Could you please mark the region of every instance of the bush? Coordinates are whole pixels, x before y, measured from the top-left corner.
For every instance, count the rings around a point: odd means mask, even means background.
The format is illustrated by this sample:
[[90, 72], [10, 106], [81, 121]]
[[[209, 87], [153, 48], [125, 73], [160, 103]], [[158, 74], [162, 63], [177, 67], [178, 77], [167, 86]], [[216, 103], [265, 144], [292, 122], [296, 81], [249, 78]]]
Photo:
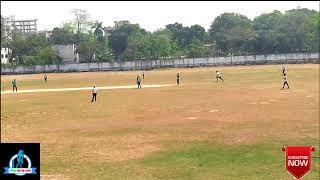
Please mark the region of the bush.
[[37, 56], [30, 56], [24, 55], [24, 57], [23, 55], [21, 59], [22, 63], [20, 63], [27, 66], [31, 66], [40, 64], [39, 59], [38, 60]]
[[9, 63], [5, 64], [1, 63], [1, 68], [15, 68], [19, 65], [16, 63]]
[[188, 47], [188, 57], [193, 58], [205, 57], [209, 54], [209, 50], [198, 40], [194, 40]]
[[114, 59], [114, 55], [112, 54], [112, 50], [108, 48], [103, 48], [105, 49], [99, 50], [96, 54], [96, 59], [100, 62], [106, 62], [113, 61]]
[[38, 59], [39, 64], [43, 65], [46, 64], [58, 64], [62, 62], [62, 60], [58, 55], [56, 51], [54, 51], [51, 47], [47, 47], [45, 48], [39, 49], [36, 54], [36, 55]]
[[51, 47], [47, 47], [45, 48], [39, 49], [37, 50], [35, 55], [26, 55], [22, 56], [21, 61], [20, 59], [21, 64], [29, 66], [37, 65], [54, 64], [58, 64], [62, 62], [62, 60], [57, 54]]

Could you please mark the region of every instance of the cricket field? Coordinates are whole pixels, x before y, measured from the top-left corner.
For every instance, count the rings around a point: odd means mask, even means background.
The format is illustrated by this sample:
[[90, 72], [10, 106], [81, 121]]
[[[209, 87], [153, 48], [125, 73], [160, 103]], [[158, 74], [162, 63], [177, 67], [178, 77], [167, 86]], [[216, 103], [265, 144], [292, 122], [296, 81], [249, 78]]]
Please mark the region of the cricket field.
[[[319, 179], [319, 64], [294, 64], [286, 66], [290, 89], [281, 90], [283, 82], [281, 78], [281, 65], [275, 65], [163, 69], [145, 71], [145, 78], [142, 83], [142, 89], [135, 88], [136, 75], [141, 75], [141, 71], [68, 73], [48, 73], [48, 82], [44, 83], [43, 74], [23, 75], [1, 75], [1, 142], [41, 142], [41, 179], [198, 179], [295, 179], [285, 168], [285, 153], [281, 151], [282, 146], [291, 145], [308, 145], [316, 147], [316, 151], [312, 153], [312, 170], [302, 178], [307, 179]], [[98, 89], [97, 101], [91, 103], [91, 88], [95, 85]], [[18, 93], [12, 93], [11, 80], [17, 78]], [[215, 73], [218, 68], [225, 81], [216, 83]], [[180, 72], [181, 86], [176, 85], [176, 72]], [[89, 87], [85, 89], [63, 90], [60, 88], [82, 88]], [[46, 91], [42, 89], [57, 89], [61, 91]], [[24, 92], [19, 94], [19, 90], [35, 90]], [[102, 88], [98, 87], [119, 87], [128, 88]], [[147, 87], [143, 85], [156, 85]]]

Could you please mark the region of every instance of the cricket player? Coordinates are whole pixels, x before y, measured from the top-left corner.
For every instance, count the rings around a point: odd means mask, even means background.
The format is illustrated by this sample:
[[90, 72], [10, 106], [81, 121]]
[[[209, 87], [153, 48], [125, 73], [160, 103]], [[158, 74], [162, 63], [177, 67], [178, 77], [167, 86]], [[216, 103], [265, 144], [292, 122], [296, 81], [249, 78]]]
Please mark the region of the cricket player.
[[142, 72], [142, 79], [144, 79], [144, 72]]
[[178, 72], [176, 75], [176, 80], [178, 86], [180, 83], [180, 76]]
[[216, 81], [217, 83], [219, 78], [220, 79], [224, 82], [224, 81], [219, 71], [217, 69], [216, 74]]
[[45, 73], [44, 78], [46, 84], [47, 82], [47, 75]]
[[19, 150], [18, 154], [17, 155], [17, 161], [18, 161], [16, 165], [16, 168], [22, 168], [22, 167], [24, 160], [24, 151], [23, 150]]
[[15, 89], [17, 93], [17, 82], [15, 78], [12, 82], [13, 89], [13, 93]]
[[92, 90], [92, 98], [91, 102], [96, 101], [97, 93], [97, 88], [94, 86]]
[[287, 85], [288, 90], [289, 88], [289, 84], [288, 83], [286, 74], [284, 72], [283, 77], [284, 78], [282, 78], [284, 82], [283, 85], [282, 89], [284, 89], [285, 85]]
[[282, 73], [284, 76], [286, 68], [284, 64], [282, 64]]
[[136, 81], [136, 82], [138, 86], [138, 88], [141, 88], [141, 80], [140, 76], [137, 76]]

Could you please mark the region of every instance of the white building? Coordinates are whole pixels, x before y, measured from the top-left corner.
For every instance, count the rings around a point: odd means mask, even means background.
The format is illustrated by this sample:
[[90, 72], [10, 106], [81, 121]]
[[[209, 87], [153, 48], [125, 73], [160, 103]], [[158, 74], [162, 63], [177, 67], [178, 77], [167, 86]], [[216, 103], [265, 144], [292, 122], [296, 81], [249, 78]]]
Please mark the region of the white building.
[[114, 28], [117, 29], [125, 25], [129, 24], [131, 23], [127, 20], [122, 20], [120, 21], [114, 21], [114, 25], [115, 23]]
[[109, 26], [103, 28], [104, 32], [105, 30], [105, 35], [108, 36], [114, 31], [121, 27], [125, 25], [129, 24], [131, 23], [127, 20], [123, 20], [119, 21], [114, 21], [114, 25], [113, 27]]
[[5, 17], [4, 18], [4, 25], [8, 32], [9, 32], [14, 29], [18, 30], [25, 33], [36, 33], [37, 31], [37, 19], [29, 19], [19, 20], [15, 19], [15, 16], [7, 16]]
[[11, 55], [12, 51], [11, 49], [7, 48], [1, 48], [1, 62], [2, 64], [6, 64], [9, 63], [9, 59]]
[[74, 44], [71, 44], [67, 45], [54, 45], [53, 48], [58, 54], [62, 59], [62, 62], [65, 63], [72, 63], [79, 62], [79, 58], [77, 53], [75, 53], [76, 46]]

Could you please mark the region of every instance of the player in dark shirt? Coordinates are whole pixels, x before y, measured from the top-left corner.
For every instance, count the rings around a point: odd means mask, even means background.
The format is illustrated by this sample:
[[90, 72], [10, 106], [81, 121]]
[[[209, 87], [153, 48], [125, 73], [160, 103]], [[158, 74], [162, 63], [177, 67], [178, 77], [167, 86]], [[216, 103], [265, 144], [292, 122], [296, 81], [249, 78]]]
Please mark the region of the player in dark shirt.
[[283, 77], [284, 78], [282, 78], [284, 82], [283, 85], [282, 89], [280, 90], [284, 89], [285, 85], [287, 85], [288, 90], [289, 88], [289, 86], [286, 74], [284, 72]]
[[286, 68], [284, 64], [282, 66], [282, 75], [287, 74], [285, 73], [286, 69]]
[[17, 93], [17, 82], [15, 78], [12, 82], [13, 89], [13, 93], [15, 89]]
[[141, 88], [141, 78], [138, 76], [137, 75], [136, 82], [138, 86], [138, 88]]
[[44, 78], [46, 84], [47, 82], [47, 75], [45, 73]]
[[178, 72], [176, 75], [176, 80], [178, 86], [180, 83], [180, 76]]

